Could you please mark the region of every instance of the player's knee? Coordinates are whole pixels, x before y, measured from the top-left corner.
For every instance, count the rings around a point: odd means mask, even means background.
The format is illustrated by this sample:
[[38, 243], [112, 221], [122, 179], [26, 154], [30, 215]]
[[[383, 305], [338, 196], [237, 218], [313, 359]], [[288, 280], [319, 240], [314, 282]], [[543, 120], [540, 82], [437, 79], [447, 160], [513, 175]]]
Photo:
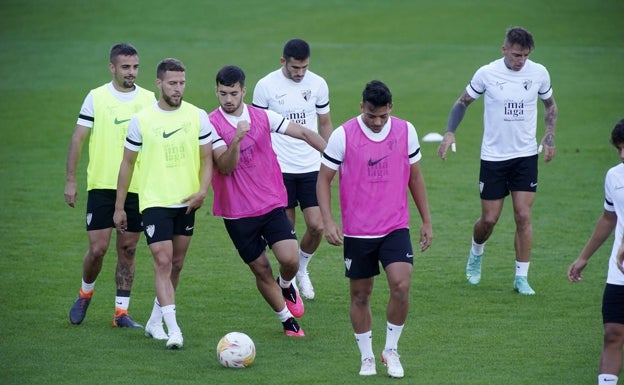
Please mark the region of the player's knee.
[[352, 291], [351, 294], [351, 305], [357, 307], [368, 307], [370, 304], [370, 292], [365, 291], [361, 290], [363, 291]]
[[514, 218], [516, 223], [518, 227], [525, 227], [530, 225], [531, 223], [531, 214], [530, 210], [526, 209], [528, 210], [524, 210], [516, 211], [514, 214]]
[[136, 251], [136, 247], [132, 246], [126, 246], [121, 248], [121, 254], [125, 259], [129, 259], [133, 260], [135, 256]]
[[318, 223], [312, 223], [307, 229], [310, 234], [315, 237], [320, 238], [324, 235], [324, 227], [322, 222]]
[[611, 345], [616, 344], [620, 346], [624, 345], [624, 327], [619, 325], [616, 327], [606, 327], [604, 335], [604, 345]]
[[495, 226], [497, 224], [498, 218], [496, 217], [482, 217], [480, 221], [481, 226], [487, 231], [491, 231]]
[[102, 259], [106, 253], [107, 251], [107, 245], [98, 243], [93, 243], [95, 244], [90, 245], [89, 252], [89, 256], [94, 259]]

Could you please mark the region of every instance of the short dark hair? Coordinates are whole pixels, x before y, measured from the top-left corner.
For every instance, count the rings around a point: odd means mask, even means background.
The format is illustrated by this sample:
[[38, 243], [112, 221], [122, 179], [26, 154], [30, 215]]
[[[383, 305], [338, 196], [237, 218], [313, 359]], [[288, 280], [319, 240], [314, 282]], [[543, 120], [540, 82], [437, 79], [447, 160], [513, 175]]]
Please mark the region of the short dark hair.
[[135, 47], [128, 43], [119, 43], [112, 46], [110, 50], [109, 57], [111, 64], [117, 56], [134, 56], [139, 54]]
[[387, 105], [392, 104], [392, 95], [387, 85], [382, 82], [378, 80], [374, 80], [368, 83], [367, 83], [362, 93], [362, 102], [371, 104], [374, 107], [382, 107]]
[[531, 33], [527, 30], [521, 27], [512, 27], [507, 29], [506, 34], [505, 40], [505, 44], [509, 46], [516, 44], [523, 48], [528, 48], [532, 51], [535, 47], [533, 37]]
[[295, 38], [286, 42], [283, 49], [283, 58], [288, 62], [292, 57], [296, 60], [304, 60], [309, 58], [311, 54], [310, 47], [308, 43], [301, 39]]
[[164, 79], [164, 74], [168, 71], [185, 72], [185, 67], [183, 63], [179, 60], [174, 58], [165, 58], [158, 64], [156, 74], [158, 79]]
[[624, 119], [621, 119], [615, 126], [612, 131], [610, 141], [612, 145], [617, 147], [619, 145], [624, 144]]
[[216, 83], [217, 87], [220, 84], [230, 87], [234, 86], [236, 83], [240, 83], [241, 89], [245, 84], [245, 74], [243, 70], [239, 67], [234, 65], [226, 65], [219, 70], [216, 76]]

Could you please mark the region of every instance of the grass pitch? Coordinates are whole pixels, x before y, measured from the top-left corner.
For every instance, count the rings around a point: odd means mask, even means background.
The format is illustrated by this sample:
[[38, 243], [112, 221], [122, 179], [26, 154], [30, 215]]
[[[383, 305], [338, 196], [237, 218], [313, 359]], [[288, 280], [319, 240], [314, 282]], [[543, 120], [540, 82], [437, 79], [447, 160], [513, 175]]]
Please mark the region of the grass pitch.
[[[422, 165], [428, 188], [435, 237], [432, 249], [416, 257], [410, 315], [399, 346], [408, 384], [583, 384], [595, 382], [602, 339], [600, 304], [610, 244], [600, 249], [586, 270], [584, 282], [572, 286], [564, 277], [568, 266], [579, 253], [602, 210], [604, 173], [619, 160], [607, 141], [613, 124], [623, 116], [624, 84], [621, 72], [624, 3], [618, 0], [503, 3], [498, 1], [323, 1], [282, 4], [250, 1], [231, 2], [103, 1], [6, 1], [0, 4], [1, 125], [0, 210], [0, 377], [5, 384], [197, 384], [214, 383], [301, 384], [386, 383], [385, 370], [378, 361], [378, 376], [359, 379], [359, 357], [348, 316], [348, 281], [343, 277], [342, 250], [323, 243], [309, 267], [318, 297], [309, 302], [301, 323], [308, 336], [300, 341], [284, 337], [277, 319], [255, 289], [251, 274], [234, 251], [220, 220], [210, 215], [210, 202], [197, 214], [197, 225], [177, 295], [178, 318], [186, 341], [182, 351], [166, 351], [164, 343], [146, 339], [140, 331], [112, 329], [115, 254], [109, 250], [87, 317], [81, 326], [69, 325], [67, 312], [79, 288], [82, 258], [87, 246], [83, 223], [85, 209], [86, 145], [80, 169], [81, 194], [77, 209], [68, 209], [63, 200], [65, 156], [80, 105], [88, 90], [110, 80], [107, 51], [114, 42], [129, 41], [137, 46], [142, 61], [138, 84], [154, 90], [155, 66], [164, 57], [178, 57], [188, 66], [186, 99], [210, 111], [218, 105], [213, 91], [215, 73], [224, 64], [238, 64], [246, 71], [250, 93], [258, 78], [278, 67], [283, 42], [296, 36], [312, 43], [311, 70], [324, 76], [329, 84], [335, 126], [357, 114], [363, 85], [374, 78], [385, 81], [394, 93], [394, 115], [413, 121], [421, 137], [428, 132], [442, 132], [451, 106], [478, 67], [499, 57], [505, 28], [520, 24], [533, 32], [537, 44], [532, 59], [549, 67], [559, 109], [556, 158], [552, 164], [540, 163], [540, 185], [534, 209], [534, 244], [530, 278], [537, 295], [528, 299], [513, 293], [513, 223], [510, 201], [486, 249], [482, 284], [471, 288], [462, 277], [473, 223], [479, 214], [477, 181], [482, 101], [473, 104], [457, 133], [458, 151], [443, 162], [435, 156], [436, 144], [422, 143]], [[253, 337], [258, 353], [251, 369], [227, 370], [216, 361], [216, 343], [226, 332], [241, 330]], [[146, 322], [154, 296], [151, 254], [142, 240], [137, 255], [137, 269], [130, 310], [137, 321]], [[377, 281], [373, 300], [375, 352], [382, 351], [385, 336], [384, 305], [388, 296], [383, 274]], [[417, 234], [418, 217], [414, 211], [412, 234]]]

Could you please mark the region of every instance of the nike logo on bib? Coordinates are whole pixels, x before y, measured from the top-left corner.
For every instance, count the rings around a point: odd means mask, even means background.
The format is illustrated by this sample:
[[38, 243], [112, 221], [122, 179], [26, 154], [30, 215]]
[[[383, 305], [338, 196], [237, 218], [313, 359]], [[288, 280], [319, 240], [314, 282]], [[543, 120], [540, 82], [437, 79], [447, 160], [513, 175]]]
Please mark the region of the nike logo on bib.
[[168, 133], [164, 131], [163, 132], [162, 136], [166, 139], [167, 138], [171, 136], [182, 129], [183, 128], [179, 128], [175, 130]]
[[120, 120], [117, 118], [115, 118], [114, 123], [115, 124], [117, 125], [130, 121], [130, 119], [126, 119]]
[[374, 166], [389, 156], [387, 155], [383, 157], [375, 160], [369, 159], [368, 162], [368, 166]]

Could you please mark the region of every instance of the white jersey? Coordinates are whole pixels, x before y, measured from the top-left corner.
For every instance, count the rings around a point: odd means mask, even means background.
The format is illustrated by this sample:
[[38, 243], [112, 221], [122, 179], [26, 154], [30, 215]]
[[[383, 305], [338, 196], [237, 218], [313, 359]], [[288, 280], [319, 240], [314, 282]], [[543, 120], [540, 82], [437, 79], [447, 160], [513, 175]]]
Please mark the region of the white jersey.
[[550, 98], [552, 94], [549, 73], [543, 65], [527, 60], [523, 68], [519, 71], [514, 71], [506, 67], [503, 57], [479, 68], [466, 88], [466, 92], [475, 100], [485, 93], [484, 104], [484, 115], [483, 119], [484, 131], [481, 149], [481, 159], [489, 161], [501, 161], [521, 157], [531, 156], [537, 154], [537, 146], [536, 137], [538, 108], [537, 103], [538, 97], [543, 100]]
[[620, 164], [611, 168], [607, 173], [605, 179], [605, 194], [604, 209], [611, 212], [616, 212], [617, 220], [613, 245], [609, 262], [607, 278], [607, 284], [624, 285], [624, 274], [617, 268], [617, 254], [621, 244], [624, 233], [624, 164]]
[[[308, 70], [302, 80], [298, 83], [284, 76], [281, 68], [270, 73], [258, 81], [255, 87], [253, 95], [253, 105], [259, 108], [275, 111], [287, 119], [306, 127], [314, 132], [318, 132], [318, 114], [328, 114], [330, 110], [329, 103], [329, 91], [327, 83], [323, 78]], [[304, 173], [318, 171], [320, 166], [320, 156], [319, 152], [301, 140], [284, 135], [272, 134], [272, 145], [277, 157], [282, 173]]]

